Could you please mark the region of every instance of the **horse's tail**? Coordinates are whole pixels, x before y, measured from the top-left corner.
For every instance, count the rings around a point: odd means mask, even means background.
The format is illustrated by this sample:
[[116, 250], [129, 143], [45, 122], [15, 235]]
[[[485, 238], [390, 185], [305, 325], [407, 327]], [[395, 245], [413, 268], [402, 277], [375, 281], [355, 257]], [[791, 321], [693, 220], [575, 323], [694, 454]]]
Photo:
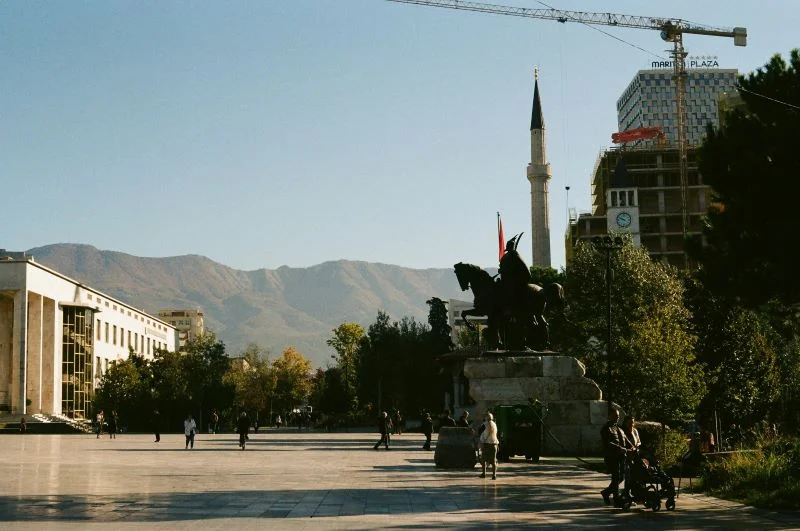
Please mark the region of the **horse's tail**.
[[564, 290], [562, 285], [558, 283], [552, 283], [547, 285], [544, 289], [546, 294], [546, 298], [549, 304], [558, 308], [563, 311], [564, 305]]

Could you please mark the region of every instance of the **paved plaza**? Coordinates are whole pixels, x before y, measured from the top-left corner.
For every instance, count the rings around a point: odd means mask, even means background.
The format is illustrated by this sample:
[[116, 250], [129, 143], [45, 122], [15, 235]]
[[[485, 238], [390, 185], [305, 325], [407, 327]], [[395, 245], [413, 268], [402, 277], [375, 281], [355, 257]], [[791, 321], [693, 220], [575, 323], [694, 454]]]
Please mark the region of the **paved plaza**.
[[252, 435], [246, 451], [239, 450], [236, 435], [199, 435], [194, 450], [186, 452], [182, 435], [166, 434], [158, 444], [148, 435], [121, 435], [116, 439], [96, 439], [94, 435], [0, 435], [0, 529], [117, 529], [121, 528], [223, 530], [259, 528], [286, 529], [506, 529], [529, 528], [678, 529], [800, 529], [800, 515], [768, 513], [710, 497], [681, 493], [674, 512], [654, 512], [635, 507], [627, 514], [603, 505], [599, 492], [607, 483], [607, 476], [576, 466], [577, 461], [543, 458], [539, 464], [519, 460], [501, 465], [497, 481], [478, 478], [479, 470], [436, 470], [432, 453], [421, 450], [423, 439], [418, 433], [394, 437], [391, 451], [371, 449], [379, 435], [360, 433], [314, 433], [272, 430]]

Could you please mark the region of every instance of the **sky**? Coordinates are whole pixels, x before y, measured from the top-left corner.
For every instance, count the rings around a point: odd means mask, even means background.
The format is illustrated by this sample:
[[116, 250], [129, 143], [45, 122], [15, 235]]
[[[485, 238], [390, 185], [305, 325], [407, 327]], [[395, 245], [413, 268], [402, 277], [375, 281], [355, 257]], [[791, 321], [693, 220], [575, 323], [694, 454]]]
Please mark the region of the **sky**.
[[[81, 243], [140, 256], [160, 257], [199, 254], [238, 269], [305, 267], [340, 259], [387, 263], [413, 268], [450, 267], [459, 260], [487, 267], [497, 266], [497, 212], [501, 213], [506, 237], [524, 231], [519, 249], [530, 262], [530, 186], [526, 178], [534, 70], [537, 66], [552, 176], [549, 195], [552, 267], [563, 268], [567, 209], [591, 210], [590, 176], [598, 156], [617, 129], [616, 100], [637, 72], [665, 54], [668, 46], [654, 30], [599, 27], [393, 3], [383, 0], [274, 0], [217, 2], [84, 0], [75, 2], [0, 2], [0, 189], [6, 218], [0, 229], [0, 248], [23, 250], [54, 243]], [[748, 47], [734, 47], [730, 38], [686, 35], [683, 42], [690, 55], [717, 55], [720, 67], [750, 72], [799, 45], [800, 1], [751, 2], [722, 0], [660, 2], [551, 0], [547, 5], [561, 9], [679, 18], [710, 26], [748, 28]], [[542, 9], [544, 4], [530, 0], [491, 0], [496, 3]]]

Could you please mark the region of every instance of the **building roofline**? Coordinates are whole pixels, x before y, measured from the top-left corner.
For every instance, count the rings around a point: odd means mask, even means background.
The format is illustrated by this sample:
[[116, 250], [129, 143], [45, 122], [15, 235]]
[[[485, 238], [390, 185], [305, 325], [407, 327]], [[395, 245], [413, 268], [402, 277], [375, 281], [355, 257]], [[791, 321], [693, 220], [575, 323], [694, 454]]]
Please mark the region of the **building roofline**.
[[23, 263], [30, 266], [34, 266], [55, 276], [72, 283], [79, 287], [116, 303], [126, 308], [148, 316], [152, 319], [161, 323], [173, 329], [177, 330], [174, 326], [147, 312], [132, 306], [76, 280], [33, 260], [32, 257], [27, 260], [0, 260], [0, 265], [12, 263]]

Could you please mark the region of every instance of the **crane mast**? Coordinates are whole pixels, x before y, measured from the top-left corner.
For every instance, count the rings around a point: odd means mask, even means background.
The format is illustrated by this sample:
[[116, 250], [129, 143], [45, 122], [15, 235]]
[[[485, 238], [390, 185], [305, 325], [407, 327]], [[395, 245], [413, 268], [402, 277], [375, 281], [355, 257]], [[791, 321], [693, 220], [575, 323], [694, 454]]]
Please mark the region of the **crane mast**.
[[687, 76], [685, 68], [686, 53], [683, 46], [683, 34], [732, 37], [736, 46], [746, 46], [747, 31], [744, 27], [720, 28], [696, 24], [680, 19], [661, 17], [649, 17], [610, 13], [573, 11], [554, 9], [534, 9], [458, 0], [387, 0], [392, 2], [445, 8], [485, 13], [556, 21], [561, 23], [574, 22], [591, 25], [599, 25], [641, 29], [659, 30], [662, 39], [673, 44], [673, 48], [670, 54], [673, 59], [673, 79], [676, 91], [676, 101], [682, 224], [684, 237], [688, 234], [690, 224], [688, 208], [688, 163], [687, 159], [688, 145], [686, 110], [685, 80]]

